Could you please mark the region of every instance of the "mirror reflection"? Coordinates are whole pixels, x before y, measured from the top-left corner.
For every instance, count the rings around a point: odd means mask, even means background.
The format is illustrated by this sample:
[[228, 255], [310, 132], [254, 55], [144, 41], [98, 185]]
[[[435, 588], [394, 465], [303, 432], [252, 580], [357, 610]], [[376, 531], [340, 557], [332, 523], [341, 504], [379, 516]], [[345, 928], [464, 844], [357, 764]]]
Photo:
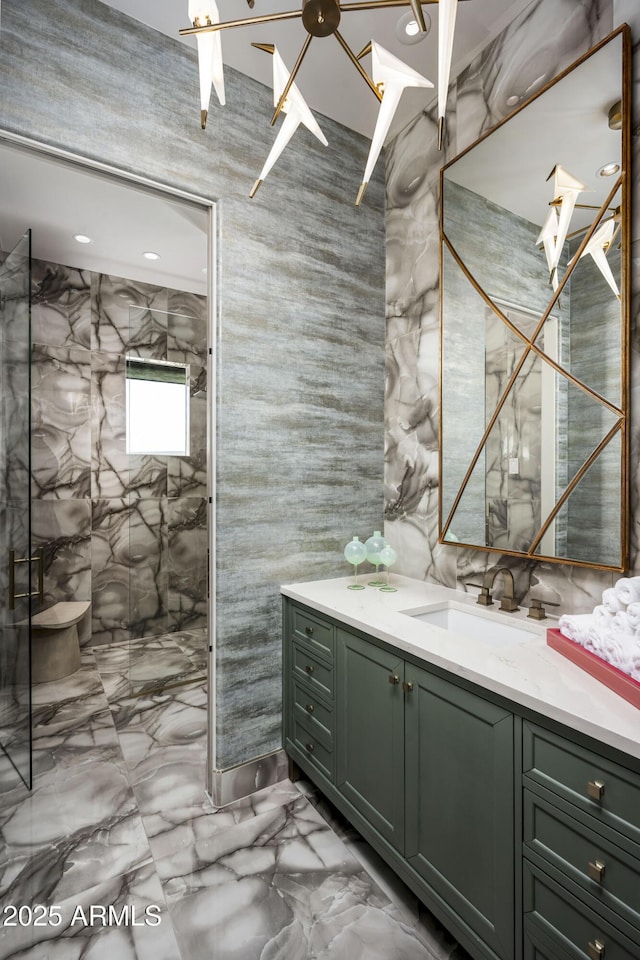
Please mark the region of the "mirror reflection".
[[624, 570], [627, 559], [625, 488], [628, 317], [625, 292], [626, 220], [625, 153], [628, 141], [621, 119], [628, 95], [627, 28], [620, 29], [524, 107], [443, 169], [441, 189], [442, 266], [441, 275], [441, 541], [520, 555]]

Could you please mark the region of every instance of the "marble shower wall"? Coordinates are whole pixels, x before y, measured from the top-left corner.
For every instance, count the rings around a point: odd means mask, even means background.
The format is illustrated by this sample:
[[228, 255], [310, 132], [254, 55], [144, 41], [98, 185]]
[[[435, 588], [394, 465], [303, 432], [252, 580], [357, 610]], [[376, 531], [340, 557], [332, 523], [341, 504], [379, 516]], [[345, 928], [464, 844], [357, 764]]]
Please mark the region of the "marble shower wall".
[[[207, 564], [206, 403], [207, 305], [204, 297], [38, 260], [32, 268], [32, 514], [34, 546], [45, 548], [45, 601], [90, 599], [92, 603], [92, 641], [94, 645], [207, 627]], [[189, 457], [133, 456], [126, 454], [124, 355], [189, 363], [191, 388], [191, 441]]]
[[[384, 182], [380, 163], [359, 209], [353, 206], [369, 149], [368, 140], [323, 117], [320, 122], [330, 145], [326, 148], [301, 127], [253, 201], [247, 196], [273, 142], [271, 90], [225, 67], [226, 108], [211, 105], [206, 131], [200, 130], [196, 48], [165, 36], [95, 0], [3, 0], [0, 39], [0, 127], [216, 202], [217, 218], [216, 441], [216, 666], [214, 766], [224, 769], [281, 747], [281, 583], [348, 574], [341, 550], [352, 535], [368, 536], [383, 520], [384, 265]], [[118, 498], [117, 467], [99, 498]], [[115, 353], [102, 342], [99, 356], [105, 379], [111, 376], [106, 356]]]
[[[461, 589], [500, 558], [496, 555], [438, 544], [439, 262], [439, 172], [441, 166], [510, 112], [505, 100], [514, 95], [523, 95], [536, 78], [551, 79], [626, 19], [632, 27], [634, 47], [634, 91], [638, 91], [640, 15], [633, 0], [534, 0], [458, 77], [451, 87], [448, 110], [448, 133], [444, 152], [437, 151], [435, 111], [422, 114], [393, 141], [386, 153], [387, 313], [386, 345], [387, 385], [385, 404], [385, 466], [386, 534], [399, 553], [398, 572]], [[603, 589], [615, 582], [615, 575], [569, 566], [506, 559], [515, 574], [520, 595], [537, 582], [537, 593], [557, 602], [567, 611], [589, 611], [599, 600]], [[632, 233], [632, 419], [640, 403], [640, 364], [635, 326], [640, 279], [639, 156], [638, 100], [635, 96], [631, 205], [635, 212]], [[640, 497], [638, 493], [638, 431], [636, 425], [631, 458], [631, 517], [632, 569], [639, 570], [638, 529], [640, 522]]]

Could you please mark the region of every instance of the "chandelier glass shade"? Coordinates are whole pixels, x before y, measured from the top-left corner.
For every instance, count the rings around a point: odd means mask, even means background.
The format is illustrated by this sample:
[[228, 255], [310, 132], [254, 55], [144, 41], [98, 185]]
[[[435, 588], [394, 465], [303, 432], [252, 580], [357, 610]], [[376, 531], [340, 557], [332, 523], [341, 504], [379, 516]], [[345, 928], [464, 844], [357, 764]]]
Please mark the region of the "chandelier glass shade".
[[[246, 26], [300, 19], [307, 33], [296, 62], [290, 71], [274, 44], [251, 44], [273, 57], [274, 112], [271, 120], [272, 126], [283, 113], [284, 119], [265, 163], [250, 193], [253, 197], [301, 123], [305, 126], [326, 146], [327, 140], [295, 82], [311, 42], [317, 38], [334, 37], [362, 79], [379, 102], [379, 112], [363, 177], [355, 202], [360, 205], [404, 90], [409, 87], [430, 88], [434, 86], [431, 81], [373, 40], [369, 41], [358, 54], [353, 51], [339, 30], [342, 16], [388, 8], [409, 8], [420, 34], [426, 35], [428, 27], [422, 6], [438, 4], [438, 147], [442, 145], [458, 0], [358, 0], [351, 2], [336, 0], [299, 0], [301, 6], [295, 10], [262, 14], [221, 22], [216, 0], [189, 0], [188, 13], [192, 26], [181, 30], [180, 36], [196, 36], [199, 62], [201, 125], [205, 129], [212, 86], [221, 105], [225, 104], [224, 71], [221, 34], [225, 30]], [[361, 62], [371, 54], [371, 76]], [[246, 0], [251, 9], [255, 0]]]

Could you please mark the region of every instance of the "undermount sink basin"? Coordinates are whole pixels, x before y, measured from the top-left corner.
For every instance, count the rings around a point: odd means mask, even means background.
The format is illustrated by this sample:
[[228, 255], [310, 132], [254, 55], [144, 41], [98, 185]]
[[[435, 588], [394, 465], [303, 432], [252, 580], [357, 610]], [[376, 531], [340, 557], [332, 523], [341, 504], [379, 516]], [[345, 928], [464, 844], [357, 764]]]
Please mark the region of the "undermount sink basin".
[[512, 645], [536, 638], [539, 634], [520, 621], [502, 622], [502, 616], [509, 616], [473, 609], [451, 601], [443, 601], [428, 608], [414, 611], [402, 611], [414, 619], [460, 634], [482, 641], [496, 647], [502, 647]]

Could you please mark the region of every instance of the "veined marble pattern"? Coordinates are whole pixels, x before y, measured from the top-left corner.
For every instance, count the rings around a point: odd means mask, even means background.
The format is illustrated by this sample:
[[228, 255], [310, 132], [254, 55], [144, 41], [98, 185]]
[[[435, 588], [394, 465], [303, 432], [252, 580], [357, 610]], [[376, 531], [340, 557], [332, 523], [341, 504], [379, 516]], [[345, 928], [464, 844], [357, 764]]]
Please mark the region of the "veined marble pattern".
[[[45, 550], [45, 592], [47, 600], [92, 598], [93, 602], [93, 643], [115, 643], [132, 637], [161, 635], [171, 630], [203, 627], [207, 620], [207, 398], [207, 298], [36, 260], [31, 291], [34, 301], [32, 506], [34, 518], [34, 545]], [[126, 454], [126, 403], [124, 358], [127, 351], [135, 355], [176, 359], [190, 364], [190, 455], [186, 457]], [[44, 506], [43, 501], [67, 501], [68, 506]]]
[[32, 531], [32, 545], [34, 549], [42, 549], [44, 557], [44, 583], [45, 601], [49, 603], [59, 600], [87, 600], [91, 598], [91, 573], [92, 551], [91, 522], [91, 502], [86, 499], [40, 499], [32, 501], [31, 509]]
[[[385, 404], [385, 484], [386, 512], [385, 535], [398, 552], [398, 572], [466, 590], [465, 583], [501, 559], [497, 556], [438, 544], [438, 314], [439, 290], [438, 174], [440, 166], [507, 114], [506, 98], [526, 89], [542, 75], [548, 80], [614, 29], [612, 0], [534, 0], [476, 59], [452, 84], [447, 120], [448, 136], [444, 156], [436, 150], [433, 117], [422, 114], [386, 150], [387, 314], [387, 388]], [[518, 594], [524, 596], [532, 584], [537, 594], [576, 612], [591, 610], [615, 577], [606, 573], [507, 558], [506, 563], [515, 575]]]
[[32, 260], [32, 339], [35, 343], [53, 346], [81, 347], [89, 350], [91, 346], [91, 275], [89, 271], [76, 269], [40, 260]]
[[145, 694], [167, 685], [171, 686], [202, 678], [207, 672], [208, 634], [205, 628], [199, 630], [175, 632], [164, 636], [139, 639], [94, 647], [94, 653], [108, 701], [112, 702], [133, 695]]
[[[0, 960], [78, 960], [85, 956], [112, 956], [129, 960], [173, 960], [274, 958], [332, 960], [469, 960], [465, 954], [360, 838], [308, 784], [285, 781], [217, 810], [204, 794], [207, 726], [206, 692], [202, 682], [146, 696], [107, 700], [102, 670], [95, 669], [104, 651], [85, 650], [80, 670], [63, 680], [35, 686], [34, 789], [30, 794], [17, 783], [0, 755], [0, 888], [3, 904], [59, 906], [61, 925], [1, 927]], [[119, 924], [101, 922], [101, 908], [122, 918]]]
[[91, 376], [89, 351], [83, 349], [46, 346], [35, 341], [32, 352], [32, 498], [78, 499], [90, 496], [91, 435], [90, 420], [90, 398]]

